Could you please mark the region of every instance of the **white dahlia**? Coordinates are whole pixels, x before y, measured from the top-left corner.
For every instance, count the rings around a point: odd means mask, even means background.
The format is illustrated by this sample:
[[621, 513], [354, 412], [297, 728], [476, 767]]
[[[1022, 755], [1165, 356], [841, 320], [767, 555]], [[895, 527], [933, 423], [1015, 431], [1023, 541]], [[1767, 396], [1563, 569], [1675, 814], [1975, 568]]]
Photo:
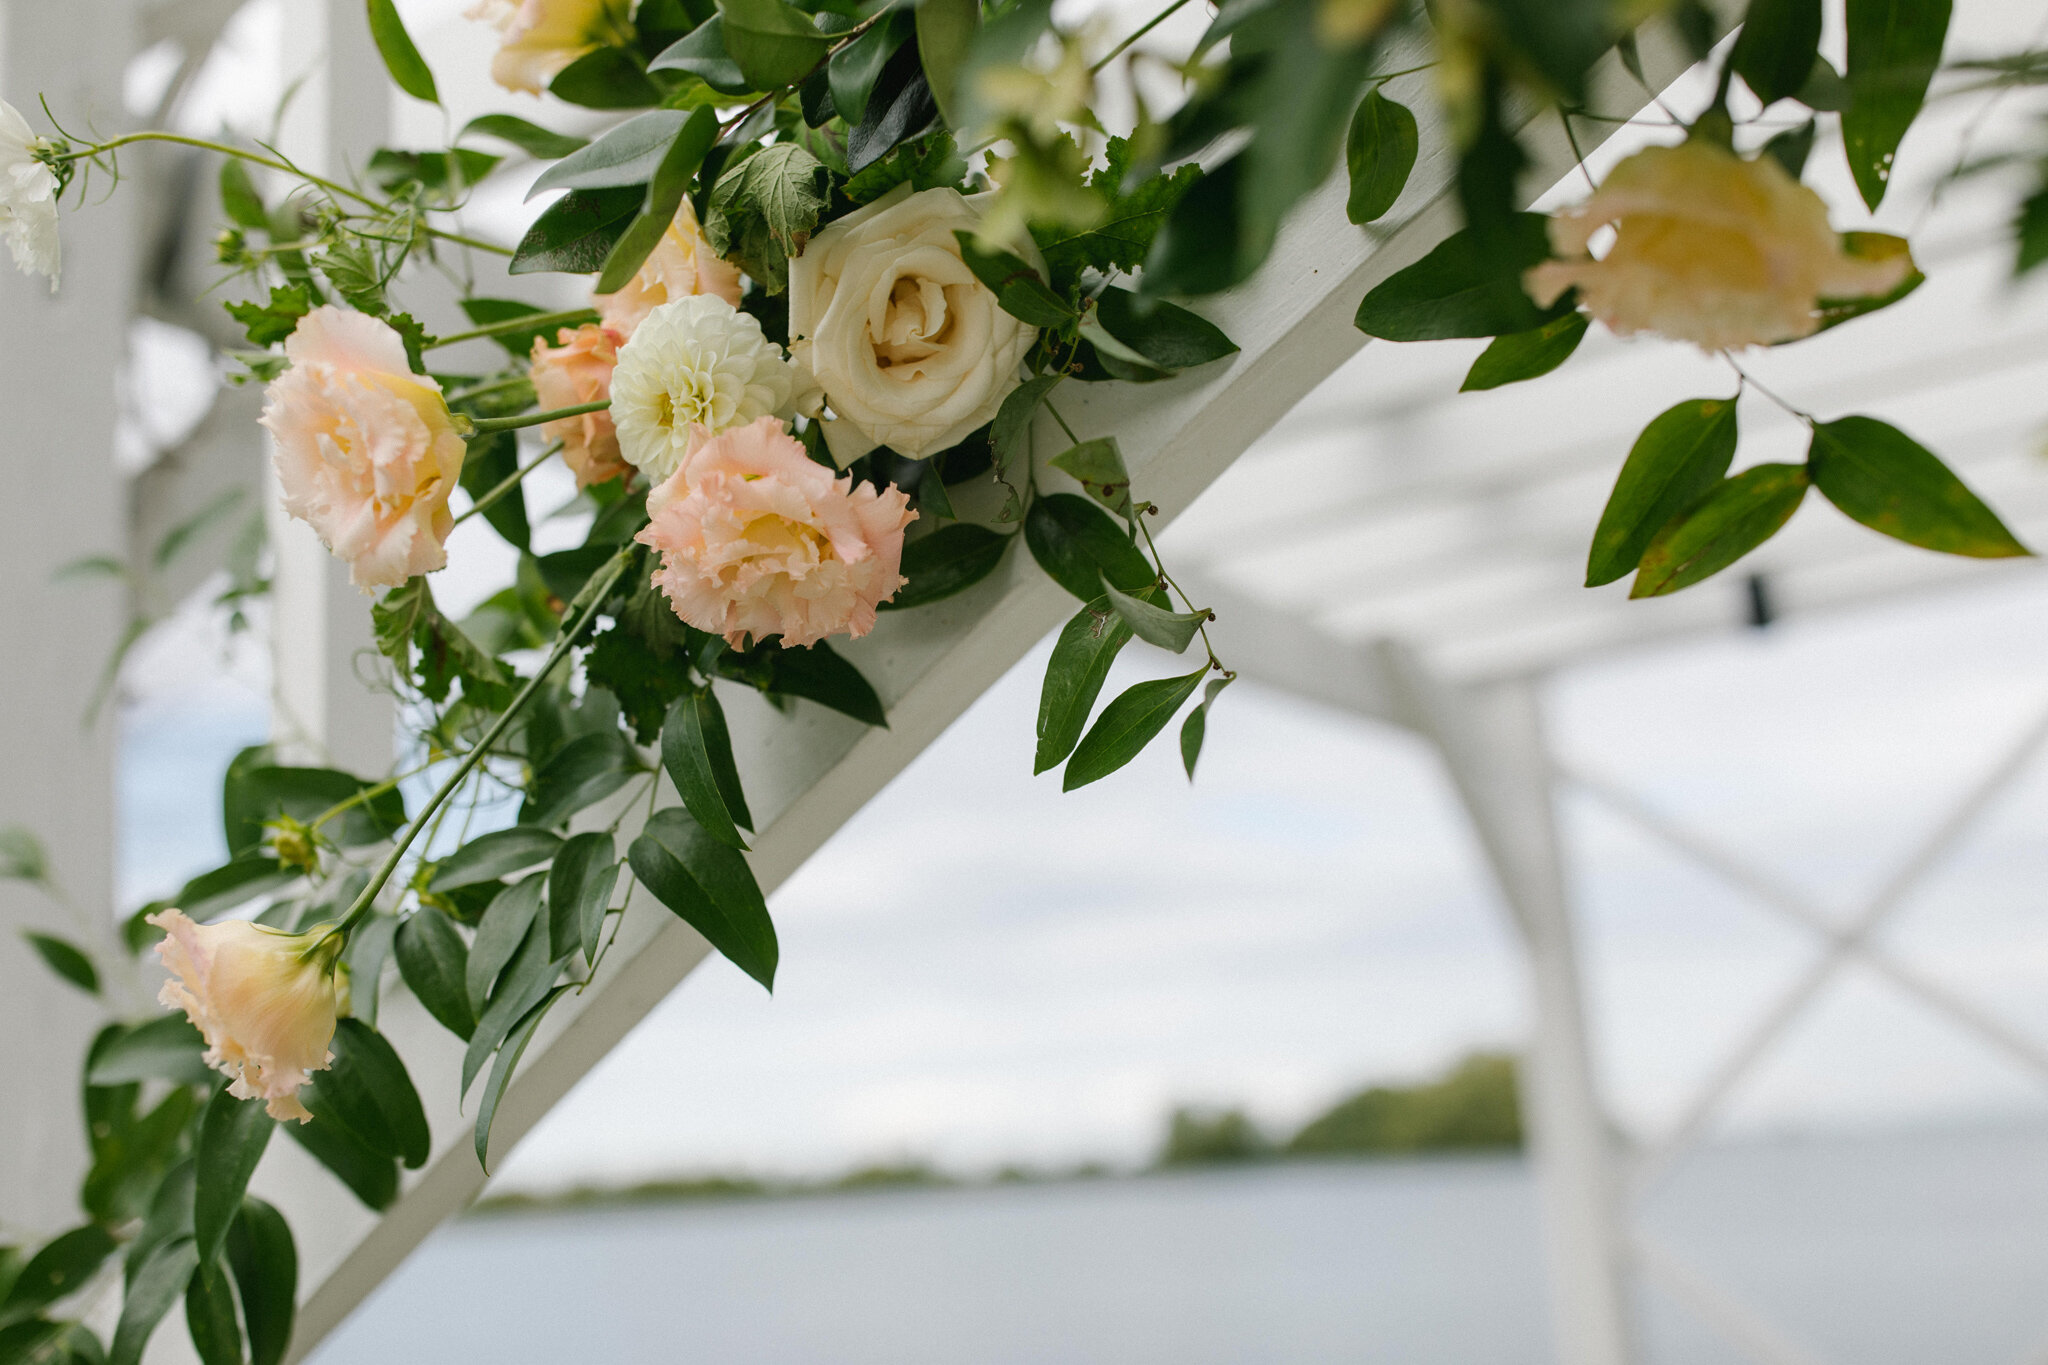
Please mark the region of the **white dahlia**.
[[796, 370], [781, 348], [765, 337], [758, 321], [712, 293], [684, 297], [652, 309], [619, 352], [611, 384], [611, 413], [623, 457], [657, 485], [670, 478], [695, 442], [765, 416], [788, 417], [797, 385]]
[[0, 235], [4, 235], [14, 261], [23, 272], [48, 276], [54, 292], [59, 272], [60, 247], [58, 230], [57, 179], [50, 166], [36, 158], [40, 143], [20, 111], [0, 99]]

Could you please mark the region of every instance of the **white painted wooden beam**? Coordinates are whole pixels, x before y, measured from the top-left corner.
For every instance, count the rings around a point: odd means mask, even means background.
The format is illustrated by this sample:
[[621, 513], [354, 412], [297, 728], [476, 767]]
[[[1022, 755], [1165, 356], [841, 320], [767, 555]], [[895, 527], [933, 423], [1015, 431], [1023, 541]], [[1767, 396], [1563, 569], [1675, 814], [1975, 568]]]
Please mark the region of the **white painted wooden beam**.
[[[128, 607], [119, 583], [105, 578], [53, 582], [58, 567], [90, 554], [122, 555], [126, 541], [123, 491], [113, 458], [117, 382], [130, 306], [133, 205], [121, 197], [100, 201], [63, 217], [64, 277], [60, 293], [0, 262], [0, 468], [8, 488], [0, 512], [0, 689], [0, 826], [20, 824], [40, 836], [79, 916], [67, 916], [26, 884], [0, 883], [0, 1095], [0, 1241], [53, 1232], [79, 1221], [75, 1192], [86, 1163], [77, 1089], [78, 1066], [101, 1013], [85, 996], [51, 976], [18, 935], [19, 928], [42, 929], [84, 942], [109, 964], [125, 960], [112, 950], [115, 710], [110, 704], [88, 728], [87, 705], [120, 635]], [[30, 109], [37, 91], [79, 125], [117, 131], [123, 124], [120, 72], [129, 45], [126, 0], [75, 0], [62, 6], [30, 0], [0, 0], [0, 91]]]

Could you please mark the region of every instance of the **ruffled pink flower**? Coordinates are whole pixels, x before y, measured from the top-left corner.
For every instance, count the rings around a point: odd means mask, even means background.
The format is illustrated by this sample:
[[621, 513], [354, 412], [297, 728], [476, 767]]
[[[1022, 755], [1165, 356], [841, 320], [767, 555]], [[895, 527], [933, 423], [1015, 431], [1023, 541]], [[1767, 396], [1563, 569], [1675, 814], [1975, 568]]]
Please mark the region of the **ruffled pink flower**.
[[807, 646], [840, 631], [857, 638], [873, 628], [877, 606], [906, 582], [899, 573], [904, 529], [914, 517], [901, 490], [854, 484], [810, 460], [802, 445], [772, 416], [701, 439], [671, 477], [649, 495], [650, 523], [636, 539], [662, 552], [662, 566], [652, 577], [683, 622], [723, 637], [734, 647], [775, 634], [785, 646]]
[[241, 1099], [264, 1099], [271, 1118], [305, 1121], [312, 1117], [297, 1097], [311, 1072], [327, 1068], [333, 1060], [329, 1047], [337, 1022], [336, 953], [315, 947], [324, 929], [291, 935], [241, 920], [198, 925], [177, 909], [151, 914], [146, 921], [166, 932], [157, 952], [170, 974], [158, 997], [165, 1006], [181, 1009], [207, 1040], [206, 1062], [232, 1079], [229, 1092]]
[[693, 207], [686, 197], [659, 242], [632, 279], [614, 294], [593, 296], [604, 324], [627, 340], [655, 307], [692, 295], [713, 295], [736, 307], [741, 299], [740, 270], [714, 252], [702, 232]]
[[333, 553], [350, 565], [351, 581], [359, 587], [394, 586], [446, 564], [444, 542], [454, 523], [446, 504], [461, 472], [465, 451], [437, 382], [411, 372], [399, 333], [380, 320], [338, 307], [322, 306], [304, 316], [284, 345], [290, 367], [270, 384], [261, 421], [275, 437], [274, 461], [287, 513], [309, 523]]
[[[541, 410], [551, 410], [609, 400], [612, 375], [624, 336], [599, 324], [587, 324], [572, 330], [563, 327], [557, 334], [558, 346], [549, 347], [544, 338], [537, 337], [532, 348], [530, 374]], [[563, 442], [562, 459], [576, 475], [579, 489], [620, 477], [632, 467], [622, 458], [616, 429], [609, 411], [599, 411], [545, 423], [540, 430], [547, 439]]]

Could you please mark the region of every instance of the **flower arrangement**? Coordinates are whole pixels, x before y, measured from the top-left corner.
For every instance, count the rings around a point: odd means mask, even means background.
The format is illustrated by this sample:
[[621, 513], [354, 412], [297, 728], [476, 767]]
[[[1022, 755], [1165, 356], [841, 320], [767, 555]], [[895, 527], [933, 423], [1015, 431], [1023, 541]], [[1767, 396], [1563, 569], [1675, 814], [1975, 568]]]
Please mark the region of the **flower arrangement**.
[[[596, 976], [637, 888], [768, 987], [778, 962], [774, 926], [745, 857], [753, 824], [715, 681], [885, 724], [877, 693], [831, 642], [973, 587], [1021, 552], [1078, 600], [1049, 660], [1034, 765], [1075, 788], [1115, 773], [1184, 713], [1179, 748], [1191, 779], [1226, 670], [1155, 548], [1114, 432], [1075, 433], [1057, 408], [1062, 387], [1218, 373], [1237, 347], [1183, 303], [1254, 281], [1291, 209], [1336, 173], [1366, 231], [1402, 203], [1421, 145], [1417, 116], [1385, 93], [1390, 79], [1433, 70], [1462, 228], [1361, 299], [1357, 327], [1387, 341], [1491, 337], [1464, 387], [1534, 381], [1565, 363], [1596, 320], [1618, 336], [1653, 334], [1728, 357], [1740, 393], [1755, 384], [1738, 353], [1795, 342], [1905, 298], [1922, 279], [1902, 238], [1838, 230], [1801, 173], [1820, 119], [1838, 119], [1855, 184], [1874, 210], [1943, 55], [1948, 0], [1847, 0], [1847, 72], [1820, 56], [1821, 0], [1751, 0], [1740, 36], [1717, 55], [1715, 20], [1698, 4], [1224, 0], [1191, 57], [1170, 63], [1132, 45], [1188, 1], [1176, 0], [1112, 50], [1054, 24], [1048, 0], [484, 0], [470, 15], [497, 28], [496, 83], [623, 116], [587, 142], [505, 113], [476, 119], [445, 149], [373, 154], [359, 183], [313, 177], [276, 153], [163, 133], [45, 137], [0, 102], [0, 230], [18, 267], [58, 281], [59, 204], [84, 174], [153, 139], [221, 154], [222, 265], [256, 291], [227, 308], [246, 333], [286, 512], [308, 523], [367, 593], [380, 649], [420, 717], [417, 770], [376, 779], [242, 754], [225, 781], [230, 861], [128, 922], [131, 948], [157, 943], [173, 1015], [107, 1026], [86, 1060], [94, 1165], [83, 1224], [0, 1276], [0, 1359], [132, 1361], [180, 1294], [202, 1359], [275, 1365], [290, 1338], [290, 1230], [245, 1185], [279, 1125], [375, 1209], [430, 1152], [425, 1116], [402, 1061], [374, 1026], [385, 963], [464, 1046], [481, 1162], [499, 1097], [548, 1009]], [[1676, 592], [1728, 567], [1781, 528], [1812, 489], [1873, 530], [1928, 549], [1990, 558], [2028, 552], [1933, 453], [1874, 417], [1795, 414], [1813, 434], [1806, 461], [1730, 471], [1738, 442], [1735, 400], [1719, 395], [1668, 409], [1628, 451], [1589, 548], [1588, 585], [1634, 576], [1633, 596]], [[1633, 64], [1640, 23], [1672, 31], [1720, 76], [1709, 106], [1548, 219], [1521, 210], [1529, 108], [1583, 122], [1595, 63]], [[438, 336], [393, 301], [411, 267], [452, 253], [589, 278], [588, 306], [553, 313], [484, 292], [460, 300], [470, 326]], [[430, 585], [456, 523], [479, 516], [519, 554], [519, 577], [465, 622], [442, 613]], [[467, 191], [505, 161], [483, 141], [547, 164], [532, 188], [556, 194], [509, 250], [458, 230]], [[555, 458], [572, 471], [589, 530], [580, 548], [535, 554], [520, 481]], [[128, 1286], [110, 1349], [47, 1308], [118, 1253]], [[1142, 65], [1179, 83], [1179, 105], [1105, 133], [1103, 73]], [[389, 0], [366, 0], [370, 29], [399, 89], [437, 103], [437, 86]], [[1097, 705], [1111, 661], [1133, 637], [1201, 662]], [[489, 785], [521, 795], [518, 824], [448, 844], [441, 822]], [[2018, 215], [2018, 270], [2048, 260], [2048, 189]], [[2032, 54], [1954, 68], [1982, 88], [2039, 80]], [[78, 947], [50, 938], [43, 953], [74, 984], [97, 990], [96, 968]], [[439, 359], [460, 342], [499, 346], [495, 369], [454, 371]], [[1740, 106], [1792, 125], [1758, 146]], [[1041, 410], [1065, 436], [1054, 452], [1032, 448]], [[434, 779], [414, 808], [400, 786]]]

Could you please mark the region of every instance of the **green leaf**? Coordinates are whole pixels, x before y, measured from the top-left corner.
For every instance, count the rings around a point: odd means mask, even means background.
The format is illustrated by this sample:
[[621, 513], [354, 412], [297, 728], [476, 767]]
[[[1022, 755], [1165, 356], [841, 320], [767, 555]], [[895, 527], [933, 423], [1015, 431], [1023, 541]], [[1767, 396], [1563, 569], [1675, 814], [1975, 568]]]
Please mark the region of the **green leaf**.
[[[239, 753], [226, 774], [223, 791], [223, 818], [227, 847], [237, 855], [256, 849], [263, 839], [263, 823], [284, 814], [308, 823], [342, 802], [361, 796], [376, 784], [335, 769], [275, 766], [268, 761], [268, 750], [260, 747]], [[324, 827], [324, 833], [346, 848], [376, 842], [394, 836], [407, 823], [403, 795], [394, 787], [358, 801]]]
[[548, 861], [556, 856], [564, 845], [561, 836], [526, 824], [481, 835], [462, 846], [437, 865], [428, 884], [430, 890], [442, 892], [459, 887], [498, 879]]
[[1072, 323], [1077, 315], [1071, 304], [1052, 291], [1034, 267], [1015, 254], [998, 249], [987, 249], [977, 244], [973, 232], [957, 229], [954, 234], [959, 243], [963, 260], [979, 280], [995, 295], [1001, 307], [1012, 315], [1035, 327], [1060, 327]]
[[233, 1293], [225, 1271], [217, 1265], [202, 1258], [187, 1284], [185, 1296], [185, 1314], [188, 1332], [203, 1365], [242, 1365], [242, 1341]]
[[92, 1223], [64, 1232], [41, 1247], [16, 1276], [0, 1306], [0, 1326], [34, 1316], [47, 1305], [63, 1299], [83, 1288], [117, 1247], [112, 1237], [102, 1228]]
[[598, 47], [578, 58], [560, 71], [549, 84], [549, 92], [559, 98], [582, 107], [607, 110], [650, 107], [660, 102], [662, 92], [648, 77], [636, 58], [622, 48], [607, 45]]
[[1182, 653], [1200, 630], [1213, 616], [1206, 610], [1183, 613], [1174, 612], [1145, 598], [1121, 593], [1104, 578], [1103, 583], [1109, 605], [1139, 639], [1173, 653]]
[[2014, 222], [2015, 251], [2013, 275], [2017, 277], [2027, 274], [2048, 259], [2048, 186], [2044, 186], [2022, 201]]
[[[958, 127], [961, 108], [955, 97], [956, 85], [967, 66], [982, 25], [980, 0], [920, 0], [915, 9], [915, 26], [918, 49], [927, 83], [941, 114], [949, 126]], [[849, 121], [858, 122], [857, 116], [849, 116]]]
[[1575, 351], [1588, 331], [1589, 321], [1582, 313], [1570, 312], [1534, 330], [1496, 337], [1474, 362], [1459, 391], [1484, 391], [1541, 376], [1559, 368]]
[[1005, 522], [1015, 520], [1021, 510], [1021, 501], [1014, 477], [1020, 458], [1028, 463], [1030, 456], [1029, 436], [1037, 410], [1062, 378], [1057, 375], [1044, 375], [1027, 380], [1005, 398], [991, 426], [990, 451], [996, 479], [1005, 487], [1006, 497], [998, 519]]
[[[707, 686], [684, 694], [671, 706], [664, 729], [662, 743], [663, 765], [685, 806], [698, 825], [718, 841], [743, 852], [747, 847], [736, 826], [717, 777], [719, 766], [732, 767], [730, 744], [724, 727], [722, 711], [707, 717], [718, 705]], [[713, 757], [712, 746], [723, 746], [723, 756]]]
[[714, 249], [734, 258], [772, 293], [780, 292], [786, 281], [788, 257], [800, 254], [827, 204], [828, 174], [816, 157], [795, 142], [773, 144], [722, 173], [712, 187], [704, 230]]
[[1731, 565], [1777, 533], [1798, 508], [1809, 486], [1806, 469], [1796, 465], [1762, 463], [1718, 484], [1704, 497], [1661, 528], [1643, 555], [1630, 598], [1665, 595], [1695, 584]]
[[1739, 36], [1730, 58], [1733, 68], [1765, 105], [1796, 95], [1807, 80], [1816, 58], [1822, 27], [1821, 0], [1750, 0]]
[[445, 152], [403, 151], [386, 148], [373, 152], [364, 169], [374, 184], [393, 196], [409, 193], [409, 187], [418, 185], [422, 200], [451, 208], [464, 201], [470, 188], [482, 182], [503, 158], [466, 147]]
[[1420, 261], [1395, 273], [1368, 292], [1360, 305], [1354, 324], [1369, 335], [1395, 342], [1493, 336], [1532, 331], [1573, 311], [1573, 297], [1569, 292], [1548, 309], [1539, 309], [1522, 289], [1522, 275], [1548, 256], [1547, 222], [1541, 215], [1521, 213], [1509, 220], [1499, 248], [1488, 251], [1468, 229], [1449, 236]]
[[189, 1237], [179, 1237], [156, 1246], [139, 1265], [127, 1287], [113, 1341], [107, 1356], [108, 1365], [138, 1365], [149, 1337], [185, 1289], [199, 1263], [197, 1250]]
[[401, 975], [418, 1000], [439, 1023], [466, 1041], [473, 1035], [476, 1017], [466, 987], [468, 948], [446, 915], [431, 907], [424, 907], [401, 922], [394, 945]]
[[532, 781], [520, 813], [521, 823], [547, 827], [559, 825], [581, 810], [615, 792], [643, 768], [622, 734], [614, 730], [581, 736], [564, 747], [543, 764]]
[[397, 1159], [376, 1153], [338, 1124], [317, 1118], [307, 1123], [290, 1123], [283, 1125], [286, 1133], [347, 1186], [368, 1209], [381, 1212], [395, 1202], [399, 1188]]
[[1842, 116], [1843, 149], [1865, 205], [1875, 210], [1885, 195], [1899, 144], [1916, 118], [1941, 57], [1951, 13], [1950, 0], [1847, 0], [1847, 81], [1853, 98]]
[[613, 836], [601, 830], [576, 835], [567, 842], [550, 871], [547, 895], [550, 917], [550, 956], [562, 960], [581, 947], [587, 963], [596, 961], [597, 945], [615, 886], [619, 868]]
[[1127, 516], [1131, 514], [1130, 479], [1115, 437], [1104, 437], [1078, 443], [1050, 460], [1050, 465], [1067, 473], [1079, 482], [1087, 493], [1114, 513]]
[[48, 857], [41, 843], [32, 831], [18, 825], [0, 827], [0, 878], [21, 880], [41, 884], [48, 880]]
[[124, 1253], [125, 1280], [132, 1286], [142, 1265], [156, 1249], [176, 1239], [190, 1239], [193, 1233], [195, 1185], [194, 1162], [187, 1157], [168, 1171], [154, 1193], [141, 1228]]
[[700, 106], [691, 112], [655, 167], [640, 212], [620, 236], [607, 255], [593, 292], [600, 295], [614, 293], [623, 288], [634, 276], [672, 224], [692, 179], [718, 135], [718, 118], [709, 106]]
[[658, 109], [633, 116], [553, 165], [536, 179], [525, 197], [529, 200], [540, 193], [560, 189], [587, 189], [648, 185], [690, 116], [682, 110]]
[[51, 970], [66, 981], [89, 994], [99, 994], [99, 980], [97, 971], [90, 957], [82, 950], [62, 938], [32, 931], [23, 931], [23, 936]]
[[[417, 639], [421, 648], [420, 686], [430, 700], [446, 700], [450, 684], [458, 678], [464, 682], [464, 696], [492, 711], [509, 701], [508, 679], [488, 651], [434, 609], [429, 617], [416, 616], [413, 632], [396, 636], [394, 661], [411, 678], [409, 642]], [[458, 482], [475, 504], [516, 473], [520, 461], [515, 433], [503, 431], [480, 435], [470, 440]], [[504, 541], [521, 550], [530, 549], [531, 533], [523, 485], [516, 485], [483, 508], [482, 516]], [[425, 592], [408, 585], [388, 595], [402, 607], [422, 605], [414, 600]], [[528, 338], [527, 351], [519, 360], [530, 356], [533, 332], [500, 334], [495, 340]], [[425, 584], [423, 577], [411, 582]]]
[[251, 301], [228, 302], [223, 305], [226, 312], [244, 328], [249, 343], [254, 347], [265, 348], [284, 341], [293, 333], [299, 322], [315, 306], [310, 292], [302, 283], [271, 287], [268, 303], [259, 303]]
[[405, 93], [427, 102], [439, 103], [434, 77], [411, 40], [392, 0], [367, 0], [369, 27], [374, 41], [395, 84]]
[[845, 169], [850, 174], [859, 176], [905, 141], [939, 125], [937, 107], [919, 61], [914, 43], [899, 46], [886, 62], [867, 103], [863, 119], [848, 130], [845, 145]]
[[1763, 146], [1760, 154], [1775, 158], [1796, 181], [1803, 175], [1804, 167], [1813, 147], [1817, 131], [1816, 119], [1810, 117], [1801, 124], [1773, 135]]
[[1925, 274], [1913, 263], [1907, 239], [1884, 233], [1854, 231], [1842, 234], [1844, 254], [1865, 259], [1879, 260], [1904, 256], [1910, 268], [1899, 284], [1885, 294], [1844, 298], [1821, 297], [1815, 307], [1820, 320], [1813, 336], [1851, 320], [1888, 307], [1913, 293], [1926, 279]]
[[1061, 291], [1078, 280], [1083, 270], [1130, 273], [1143, 264], [1170, 212], [1202, 175], [1200, 167], [1192, 163], [1145, 178], [1125, 190], [1135, 158], [1127, 139], [1110, 138], [1106, 148], [1107, 164], [1090, 175], [1089, 190], [1105, 202], [1102, 217], [1087, 230], [1043, 229], [1034, 231], [1054, 285]]
[[546, 920], [536, 917], [511, 964], [507, 967], [487, 1007], [481, 1013], [476, 1030], [464, 1054], [460, 1093], [466, 1094], [487, 1057], [503, 1043], [521, 1018], [550, 990], [559, 972], [559, 964], [551, 958], [551, 930]]
[[1126, 765], [1158, 734], [1210, 671], [1206, 661], [1200, 669], [1182, 677], [1150, 681], [1135, 685], [1110, 702], [1076, 748], [1063, 774], [1062, 790], [1070, 791], [1100, 779]]
[[466, 994], [473, 1009], [481, 1014], [501, 971], [513, 961], [529, 936], [532, 925], [541, 912], [548, 874], [535, 873], [498, 893], [488, 907], [468, 953], [465, 975]]
[[757, 89], [770, 90], [799, 83], [826, 57], [830, 44], [801, 12], [780, 0], [718, 0], [725, 48], [747, 82]]
[[1219, 694], [1233, 679], [1227, 676], [1210, 681], [1206, 686], [1202, 702], [1190, 712], [1183, 725], [1180, 738], [1180, 747], [1184, 768], [1191, 783], [1194, 778], [1196, 765], [1204, 742], [1206, 731], [1206, 715]]
[[517, 1066], [545, 1014], [569, 987], [564, 986], [551, 991], [515, 1022], [506, 1036], [480, 1100], [474, 1134], [474, 1145], [480, 1167], [488, 1171], [489, 1136], [499, 1104]]
[[1041, 691], [1033, 772], [1035, 776], [1057, 766], [1069, 756], [1080, 738], [1115, 657], [1132, 636], [1129, 624], [1112, 610], [1106, 598], [1099, 597], [1085, 606], [1063, 627], [1051, 654]]
[[68, 1354], [65, 1344], [66, 1334], [74, 1331], [83, 1333], [83, 1329], [38, 1318], [31, 1318], [7, 1327], [0, 1327], [0, 1363], [7, 1365], [64, 1365], [76, 1358]]
[[1363, 225], [1383, 217], [1393, 206], [1407, 182], [1417, 158], [1419, 146], [1418, 125], [1412, 112], [1402, 105], [1385, 97], [1377, 86], [1361, 101], [1350, 123], [1346, 147], [1350, 191], [1346, 210], [1351, 223]]
[[1098, 598], [1103, 578], [1127, 593], [1153, 584], [1157, 572], [1124, 531], [1092, 502], [1076, 494], [1054, 493], [1035, 498], [1027, 514], [1024, 529], [1027, 546], [1046, 573], [1084, 603]]
[[510, 275], [546, 271], [582, 274], [597, 272], [644, 202], [644, 194], [634, 186], [590, 191], [571, 191], [541, 213], [517, 246], [507, 268]]
[[832, 55], [827, 66], [827, 78], [833, 104], [839, 116], [850, 126], [861, 124], [866, 113], [868, 101], [887, 62], [904, 41], [911, 16], [905, 10], [897, 9], [852, 42]]
[[381, 1034], [354, 1018], [339, 1019], [331, 1046], [335, 1058], [329, 1069], [316, 1073], [303, 1093], [303, 1103], [318, 1121], [334, 1121], [374, 1153], [401, 1159], [408, 1168], [419, 1169], [430, 1155], [430, 1132], [421, 1102], [401, 1058]]
[[112, 1086], [147, 1080], [167, 1080], [182, 1085], [209, 1083], [215, 1074], [202, 1058], [207, 1044], [198, 1030], [181, 1014], [166, 1014], [129, 1028], [94, 1050], [86, 1077], [88, 1086]]
[[1143, 299], [1133, 292], [1113, 287], [1104, 291], [1097, 300], [1095, 316], [1110, 335], [1132, 349], [1153, 366], [1171, 373], [1201, 365], [1235, 353], [1239, 348], [1218, 327], [1183, 307], [1163, 301]]
[[537, 159], [552, 160], [569, 156], [588, 145], [585, 139], [552, 131], [510, 114], [492, 113], [470, 119], [458, 135], [458, 140], [473, 133], [493, 137], [513, 145]]
[[239, 157], [225, 156], [221, 161], [218, 177], [218, 189], [222, 210], [236, 226], [249, 230], [269, 233], [271, 226], [269, 214], [244, 162]]
[[1814, 485], [1841, 511], [1864, 525], [1906, 543], [1949, 554], [1983, 558], [2026, 556], [2030, 554], [1997, 517], [1939, 458], [1893, 426], [1866, 416], [1852, 416], [1814, 426], [1807, 467]]
[[782, 648], [778, 643], [763, 643], [744, 653], [730, 651], [720, 657], [718, 668], [722, 675], [750, 682], [775, 695], [806, 698], [872, 726], [887, 728], [886, 714], [877, 693], [856, 667], [822, 641], [804, 648]]
[[299, 877], [298, 870], [284, 867], [258, 849], [239, 855], [228, 863], [192, 879], [175, 895], [174, 902], [196, 921], [203, 922], [261, 895], [290, 883]]
[[751, 94], [751, 88], [738, 66], [727, 53], [722, 16], [714, 14], [706, 19], [686, 36], [676, 41], [649, 63], [649, 70], [681, 70], [695, 76], [716, 92], [728, 95]]
[[1013, 537], [971, 523], [952, 523], [905, 545], [900, 569], [907, 581], [891, 599], [880, 604], [878, 610], [889, 611], [913, 608], [952, 597], [988, 577], [997, 568]]
[[1733, 398], [1687, 400], [1655, 417], [1636, 440], [1619, 475], [1592, 539], [1585, 586], [1592, 587], [1615, 581], [1634, 570], [1658, 532], [1720, 482], [1731, 464], [1738, 442], [1737, 401]]
[[294, 1316], [297, 1281], [297, 1250], [287, 1222], [271, 1204], [248, 1196], [230, 1227], [225, 1246], [227, 1262], [234, 1276], [246, 1329], [250, 1365], [280, 1365], [290, 1344]]
[[349, 1014], [376, 1028], [380, 1003], [383, 970], [390, 956], [398, 925], [396, 916], [384, 913], [373, 913], [358, 925], [349, 938], [343, 961], [350, 985]]
[[698, 931], [712, 946], [765, 987], [772, 990], [779, 952], [775, 929], [756, 881], [744, 858], [734, 849], [716, 840], [682, 809], [673, 807], [656, 812], [628, 851], [635, 877], [663, 904]]
[[240, 1210], [249, 1180], [267, 1147], [276, 1125], [261, 1099], [239, 1100], [223, 1084], [210, 1100], [201, 1123], [194, 1159], [194, 1238], [201, 1262], [209, 1264], [218, 1257], [231, 1223]]

